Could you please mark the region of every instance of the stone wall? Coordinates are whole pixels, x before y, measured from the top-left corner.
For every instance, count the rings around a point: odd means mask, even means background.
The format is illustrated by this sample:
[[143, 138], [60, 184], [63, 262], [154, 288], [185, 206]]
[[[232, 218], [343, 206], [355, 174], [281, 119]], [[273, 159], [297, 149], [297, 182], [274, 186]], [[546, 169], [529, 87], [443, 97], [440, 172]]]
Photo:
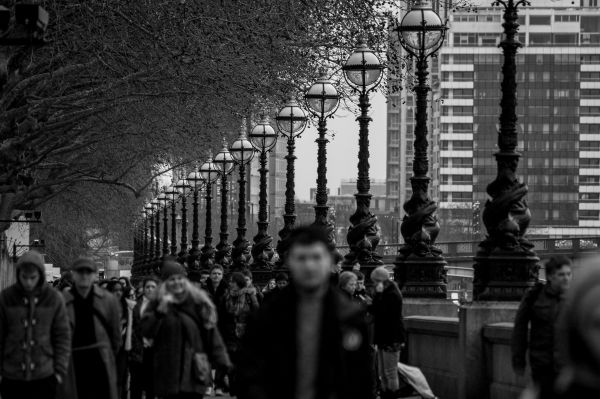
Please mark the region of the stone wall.
[[407, 333], [406, 362], [421, 369], [426, 377], [434, 393], [439, 397], [445, 399], [517, 399], [530, 377], [518, 377], [512, 370], [510, 343], [513, 326], [512, 322], [517, 303], [475, 303], [460, 307], [459, 317], [425, 316], [414, 315], [405, 317]]

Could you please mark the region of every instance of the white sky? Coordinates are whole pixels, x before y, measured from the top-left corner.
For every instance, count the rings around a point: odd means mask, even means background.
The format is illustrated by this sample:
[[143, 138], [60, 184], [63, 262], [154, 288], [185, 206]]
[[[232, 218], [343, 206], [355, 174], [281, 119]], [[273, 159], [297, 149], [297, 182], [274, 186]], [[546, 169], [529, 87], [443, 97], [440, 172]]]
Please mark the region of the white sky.
[[[328, 120], [328, 131], [336, 134], [327, 147], [327, 172], [328, 186], [332, 194], [336, 194], [342, 178], [357, 178], [358, 148], [358, 124], [352, 112], [340, 106], [333, 119]], [[373, 119], [370, 125], [369, 133], [370, 145], [370, 178], [385, 179], [386, 161], [386, 121], [387, 109], [384, 96], [379, 93], [371, 94], [371, 104], [370, 115]], [[314, 141], [317, 137], [317, 130], [311, 124], [296, 142], [296, 153], [298, 158], [296, 162], [296, 195], [301, 200], [310, 200], [310, 188], [316, 187], [317, 151], [317, 145]]]

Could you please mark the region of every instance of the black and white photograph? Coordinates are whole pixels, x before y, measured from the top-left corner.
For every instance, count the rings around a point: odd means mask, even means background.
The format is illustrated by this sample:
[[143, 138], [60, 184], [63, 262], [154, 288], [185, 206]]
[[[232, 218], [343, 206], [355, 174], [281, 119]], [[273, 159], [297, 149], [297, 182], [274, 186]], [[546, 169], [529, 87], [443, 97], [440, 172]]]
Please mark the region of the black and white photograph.
[[600, 399], [600, 0], [0, 0], [0, 399]]

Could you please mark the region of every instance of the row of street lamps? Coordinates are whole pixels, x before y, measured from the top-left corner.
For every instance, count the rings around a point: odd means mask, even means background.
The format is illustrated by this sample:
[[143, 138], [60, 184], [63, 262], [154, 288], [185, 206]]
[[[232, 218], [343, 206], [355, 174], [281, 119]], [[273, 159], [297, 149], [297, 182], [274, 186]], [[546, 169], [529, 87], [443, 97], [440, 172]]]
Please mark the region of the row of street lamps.
[[[245, 237], [245, 180], [246, 166], [253, 156], [255, 151], [259, 153], [260, 192], [259, 197], [258, 228], [252, 247], [252, 269], [270, 269], [273, 265], [273, 238], [268, 234], [267, 199], [267, 154], [276, 144], [277, 134], [265, 116], [251, 131], [249, 142], [243, 134], [228, 148], [225, 142], [221, 151], [188, 176], [188, 184], [194, 187], [194, 225], [192, 243], [188, 264], [193, 265], [197, 256], [197, 193], [199, 187], [204, 187], [206, 195], [206, 221], [205, 244], [200, 253], [200, 265], [205, 268], [215, 261], [226, 266], [232, 264], [237, 268], [246, 267], [248, 262], [248, 243]], [[404, 205], [408, 215], [402, 228], [407, 244], [406, 253], [418, 252], [420, 243], [411, 232], [421, 229], [426, 222], [421, 219], [414, 221], [413, 214], [422, 215], [424, 210], [434, 220], [435, 203], [428, 198], [427, 121], [426, 109], [427, 97], [427, 58], [435, 53], [443, 42], [446, 26], [427, 2], [421, 1], [404, 17], [398, 29], [398, 36], [403, 46], [417, 61], [418, 85], [414, 88], [417, 95], [417, 115], [413, 188], [413, 197]], [[383, 76], [384, 65], [361, 36], [357, 46], [342, 68], [346, 82], [359, 96], [359, 145], [357, 191], [355, 195], [357, 207], [350, 220], [347, 238], [350, 249], [344, 260], [344, 264], [381, 265], [382, 261], [376, 250], [380, 237], [376, 216], [370, 211], [369, 142], [369, 93], [377, 88]], [[321, 70], [319, 78], [305, 94], [305, 107], [318, 121], [317, 187], [314, 223], [328, 228], [331, 245], [335, 246], [334, 228], [329, 218], [326, 171], [327, 119], [333, 116], [339, 105], [340, 95], [328, 77], [326, 70]], [[305, 130], [308, 117], [294, 98], [289, 98], [275, 119], [280, 134], [287, 139], [287, 156], [284, 226], [279, 233], [278, 252], [282, 252], [282, 244], [295, 223], [295, 141]], [[233, 248], [227, 243], [227, 177], [237, 162], [240, 173], [238, 235]], [[221, 217], [220, 240], [215, 250], [212, 245], [211, 208], [211, 196], [212, 184], [221, 177]], [[175, 201], [178, 193], [185, 197], [187, 189], [183, 180], [159, 196], [158, 200], [166, 208], [168, 199], [172, 201], [172, 220], [175, 218]], [[173, 221], [170, 255], [175, 255], [176, 247]], [[429, 242], [429, 252], [441, 257], [433, 248], [433, 233]], [[187, 245], [183, 244], [178, 258], [183, 261]], [[185, 216], [182, 216], [182, 229], [186, 227]], [[437, 262], [442, 269], [445, 263], [438, 258]], [[163, 242], [163, 254], [167, 254], [167, 247]], [[153, 260], [158, 260], [156, 247]], [[163, 241], [168, 238], [164, 232]], [[182, 242], [186, 237], [182, 233]]]
[[[142, 231], [137, 240], [137, 252], [136, 273], [142, 275], [151, 271], [161, 259], [159, 244], [161, 205], [164, 225], [162, 256], [175, 255], [175, 201], [179, 195], [182, 199], [182, 227], [180, 259], [194, 269], [200, 252], [200, 266], [208, 268], [214, 261], [239, 269], [247, 267], [250, 259], [249, 243], [246, 239], [245, 192], [247, 165], [258, 151], [260, 180], [258, 228], [251, 250], [253, 270], [271, 270], [273, 266], [273, 238], [268, 234], [267, 199], [267, 154], [276, 144], [277, 134], [264, 115], [247, 138], [243, 129], [236, 141], [209, 159], [188, 177], [165, 191], [145, 207]], [[504, 54], [500, 130], [498, 134], [498, 178], [487, 187], [490, 198], [483, 212], [483, 220], [489, 233], [476, 257], [474, 291], [477, 299], [502, 299], [519, 298], [524, 288], [531, 284], [537, 274], [537, 257], [524, 236], [530, 217], [524, 197], [528, 190], [515, 176], [520, 155], [516, 150], [516, 73], [515, 56], [520, 44], [516, 38], [518, 27], [516, 9], [529, 3], [525, 0], [497, 0], [493, 3], [504, 7], [504, 39], [500, 45]], [[446, 263], [435, 243], [440, 227], [436, 216], [437, 204], [429, 196], [429, 169], [427, 131], [428, 61], [442, 46], [448, 28], [427, 1], [419, 0], [405, 15], [396, 30], [401, 45], [416, 62], [416, 83], [413, 88], [416, 96], [413, 173], [411, 180], [412, 194], [403, 207], [406, 213], [400, 227], [404, 242], [395, 263], [397, 279], [406, 296], [446, 297]], [[357, 119], [359, 123], [359, 142], [356, 210], [350, 219], [347, 237], [349, 251], [344, 260], [345, 265], [378, 266], [382, 261], [376, 250], [380, 237], [376, 216], [370, 211], [369, 144], [369, 94], [380, 84], [385, 67], [361, 37], [357, 46], [342, 68], [346, 82], [358, 94], [360, 113]], [[340, 96], [324, 70], [320, 70], [320, 76], [304, 95], [306, 108], [318, 121], [317, 187], [314, 223], [328, 229], [332, 246], [335, 246], [334, 228], [329, 218], [326, 172], [327, 119], [333, 116], [339, 106]], [[287, 157], [284, 226], [279, 233], [279, 253], [288, 233], [295, 223], [294, 185], [295, 140], [305, 130], [308, 119], [305, 112], [294, 99], [290, 97], [276, 116], [278, 132], [287, 139]], [[228, 244], [227, 221], [227, 177], [237, 163], [239, 170], [238, 233], [232, 247]], [[220, 240], [215, 251], [212, 245], [211, 212], [211, 185], [221, 177], [221, 219]], [[203, 187], [206, 195], [206, 227], [204, 247], [198, 252], [198, 193]], [[185, 197], [189, 189], [194, 193], [192, 249], [187, 253]], [[170, 253], [167, 244], [167, 206], [172, 205], [172, 234]]]

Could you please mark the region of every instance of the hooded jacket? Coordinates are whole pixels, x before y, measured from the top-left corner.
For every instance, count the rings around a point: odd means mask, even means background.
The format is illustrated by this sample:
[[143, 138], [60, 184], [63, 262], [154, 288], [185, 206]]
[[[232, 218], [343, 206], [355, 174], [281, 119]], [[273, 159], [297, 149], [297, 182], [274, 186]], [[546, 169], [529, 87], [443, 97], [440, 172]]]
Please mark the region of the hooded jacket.
[[32, 292], [27, 292], [18, 281], [0, 293], [0, 375], [5, 378], [23, 381], [29, 381], [41, 379], [56, 375], [64, 377], [67, 372], [70, 353], [71, 339], [69, 325], [64, 302], [61, 295], [45, 283], [45, 271], [43, 258], [40, 254], [33, 252], [28, 252], [21, 257], [17, 264], [17, 277], [25, 265], [31, 265], [35, 266], [40, 275], [39, 283]]

